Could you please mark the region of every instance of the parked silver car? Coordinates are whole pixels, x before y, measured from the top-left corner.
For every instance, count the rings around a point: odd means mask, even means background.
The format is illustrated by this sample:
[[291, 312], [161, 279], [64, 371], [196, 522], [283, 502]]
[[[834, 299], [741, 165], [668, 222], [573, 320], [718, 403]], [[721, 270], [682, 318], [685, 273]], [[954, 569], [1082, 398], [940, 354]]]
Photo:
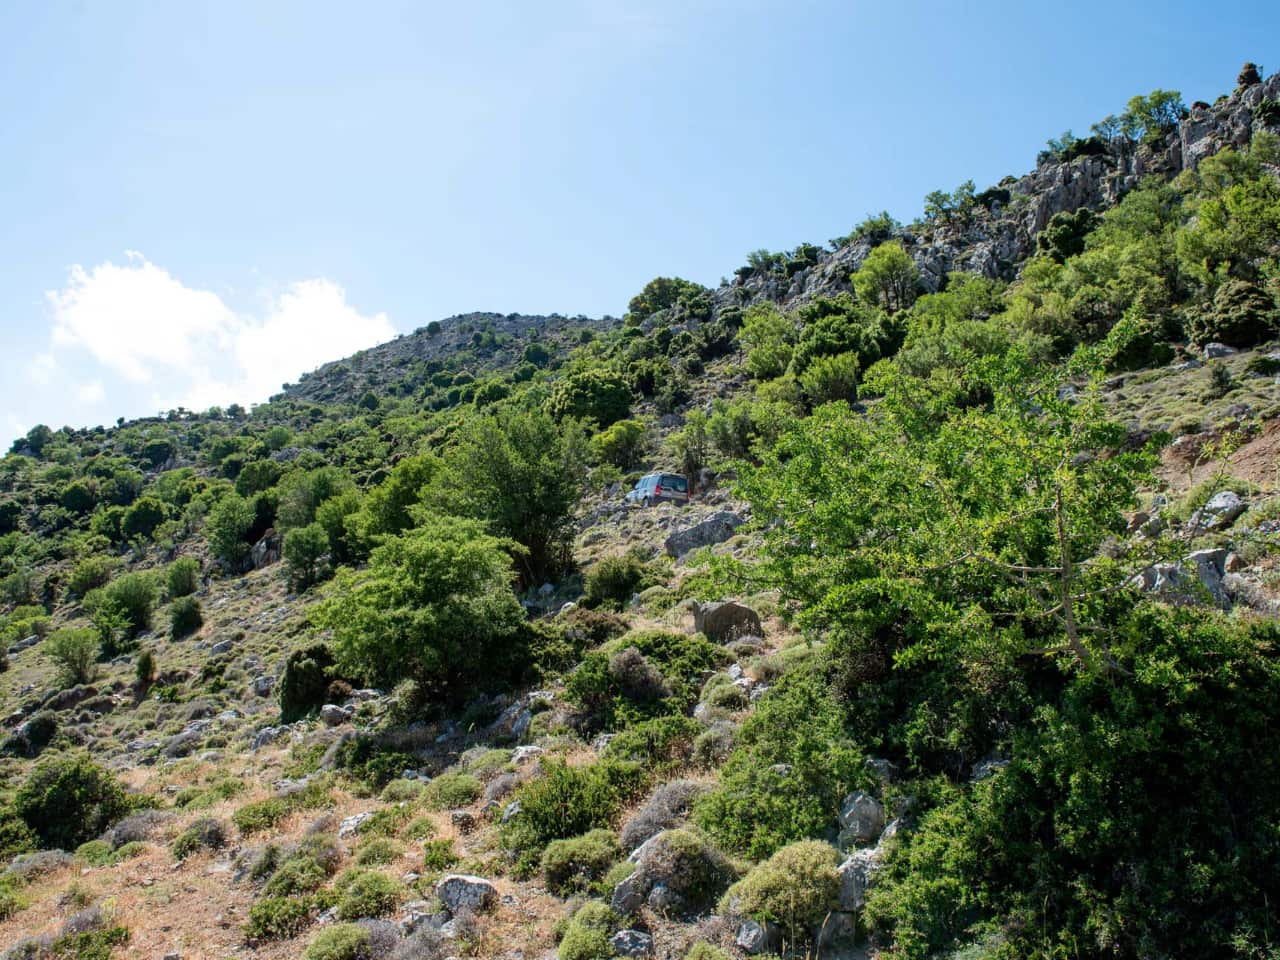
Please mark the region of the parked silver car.
[[627, 492], [626, 500], [648, 506], [663, 501], [671, 502], [682, 505], [687, 504], [690, 498], [688, 479], [684, 476], [670, 473], [652, 473], [641, 478], [633, 489]]

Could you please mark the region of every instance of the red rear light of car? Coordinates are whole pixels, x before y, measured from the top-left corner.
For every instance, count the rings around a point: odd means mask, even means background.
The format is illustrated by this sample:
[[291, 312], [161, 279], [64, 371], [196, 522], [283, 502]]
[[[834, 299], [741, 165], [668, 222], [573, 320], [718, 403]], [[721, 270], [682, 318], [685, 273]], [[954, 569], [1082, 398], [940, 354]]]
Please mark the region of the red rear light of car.
[[657, 484], [655, 488], [655, 493], [657, 494], [661, 494], [662, 492], [662, 488], [661, 484]]

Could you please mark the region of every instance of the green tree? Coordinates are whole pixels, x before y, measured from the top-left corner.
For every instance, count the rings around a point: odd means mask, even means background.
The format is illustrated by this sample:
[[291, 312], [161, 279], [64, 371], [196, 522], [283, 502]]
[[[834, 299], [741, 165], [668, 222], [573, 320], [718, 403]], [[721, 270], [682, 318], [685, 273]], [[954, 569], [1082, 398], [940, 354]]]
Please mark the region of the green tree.
[[354, 483], [345, 471], [335, 466], [324, 466], [311, 470], [294, 472], [285, 477], [279, 485], [279, 505], [277, 513], [277, 527], [283, 531], [308, 525], [315, 520], [317, 509], [327, 500], [354, 488]]
[[863, 301], [881, 306], [890, 313], [909, 308], [915, 300], [919, 274], [914, 262], [898, 241], [889, 241], [874, 248], [850, 279], [858, 296]]
[[110, 825], [128, 812], [129, 804], [122, 787], [112, 774], [95, 763], [84, 752], [58, 754], [40, 760], [14, 796], [14, 809], [36, 835], [42, 848], [73, 850], [82, 843], [98, 836]]
[[304, 590], [316, 582], [320, 569], [322, 560], [329, 548], [329, 539], [323, 526], [317, 522], [307, 526], [291, 529], [285, 534], [283, 546], [283, 556], [288, 568], [290, 579], [296, 587]]
[[1187, 116], [1188, 112], [1179, 92], [1157, 89], [1146, 95], [1136, 95], [1129, 100], [1125, 113], [1121, 118], [1122, 131], [1130, 138], [1154, 145], [1175, 129], [1180, 121]]
[[601, 427], [607, 427], [629, 415], [633, 398], [624, 376], [607, 369], [594, 367], [566, 375], [554, 384], [547, 406], [549, 413], [558, 420], [569, 418], [593, 421]]
[[790, 364], [796, 333], [796, 323], [779, 310], [773, 302], [764, 302], [751, 306], [743, 315], [743, 323], [738, 337], [746, 350], [746, 366], [751, 375], [758, 380], [769, 380], [782, 375]]
[[90, 683], [96, 675], [96, 661], [99, 649], [98, 636], [94, 630], [65, 628], [56, 632], [45, 641], [43, 648], [45, 654], [57, 664], [62, 682], [65, 686]]
[[214, 556], [230, 568], [237, 570], [248, 556], [250, 548], [247, 538], [254, 525], [255, 513], [252, 503], [236, 494], [229, 494], [218, 501], [210, 511], [205, 532]]
[[836, 355], [820, 357], [814, 360], [800, 377], [801, 385], [810, 404], [814, 406], [833, 401], [852, 401], [856, 399], [860, 368], [859, 357], [854, 353], [844, 353]]
[[158, 525], [167, 518], [167, 510], [165, 504], [155, 497], [143, 496], [136, 500], [125, 512], [122, 522], [121, 531], [126, 539], [132, 540], [136, 538], [149, 539]]
[[512, 409], [469, 420], [460, 426], [453, 445], [443, 456], [443, 465], [428, 488], [427, 501], [432, 506], [454, 514], [486, 521], [494, 534], [511, 539], [523, 547], [516, 559], [524, 584], [537, 584], [571, 566], [572, 558], [573, 515], [587, 476], [588, 449], [584, 432], [574, 419], [558, 424], [542, 411]]
[[646, 446], [647, 432], [643, 424], [634, 420], [621, 420], [592, 437], [592, 447], [598, 459], [613, 464], [623, 470], [630, 470], [637, 464]]
[[333, 644], [339, 665], [349, 674], [388, 686], [408, 677], [441, 694], [465, 692], [469, 685], [483, 680], [496, 681], [523, 662], [524, 613], [512, 590], [511, 542], [490, 536], [479, 521], [428, 514], [418, 528], [388, 539], [372, 551], [368, 569], [359, 573], [340, 570], [329, 597], [314, 615], [318, 625], [333, 630]]

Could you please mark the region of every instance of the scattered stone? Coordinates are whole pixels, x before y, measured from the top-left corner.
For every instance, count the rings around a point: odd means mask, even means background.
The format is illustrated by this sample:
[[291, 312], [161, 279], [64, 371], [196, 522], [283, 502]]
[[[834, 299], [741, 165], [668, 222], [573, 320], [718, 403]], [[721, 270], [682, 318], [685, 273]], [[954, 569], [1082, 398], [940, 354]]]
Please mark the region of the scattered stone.
[[885, 814], [883, 805], [873, 797], [862, 791], [857, 791], [844, 798], [839, 815], [840, 831], [838, 841], [838, 845], [842, 850], [870, 843], [878, 838], [885, 825]]
[[465, 836], [471, 834], [477, 828], [477, 822], [475, 817], [471, 812], [463, 810], [452, 811], [450, 817], [451, 823], [460, 834]]
[[763, 631], [759, 615], [752, 609], [733, 600], [715, 603], [697, 604], [694, 609], [694, 630], [705, 634], [712, 641], [718, 643], [727, 643], [740, 637], [761, 636]]
[[320, 710], [320, 718], [323, 723], [331, 727], [336, 727], [348, 721], [354, 712], [349, 708], [342, 707], [334, 704], [324, 704]]
[[653, 938], [649, 934], [633, 929], [626, 929], [616, 932], [609, 940], [609, 944], [617, 955], [625, 957], [647, 957], [652, 955], [654, 950]]
[[498, 893], [496, 887], [488, 880], [470, 875], [450, 874], [436, 884], [436, 894], [450, 914], [456, 915], [461, 911], [473, 913], [483, 913], [493, 908], [498, 903]]
[[1225, 490], [1217, 493], [1200, 509], [1193, 514], [1188, 522], [1196, 529], [1218, 529], [1228, 527], [1247, 509], [1247, 504], [1233, 491]]
[[840, 882], [837, 899], [838, 910], [845, 912], [860, 912], [865, 904], [865, 896], [875, 873], [879, 868], [882, 857], [881, 847], [874, 847], [855, 851], [837, 868]]
[[667, 537], [664, 544], [664, 549], [669, 556], [680, 558], [693, 550], [725, 542], [735, 535], [736, 530], [745, 522], [738, 514], [728, 511], [715, 512], [695, 525], [676, 531]]
[[541, 756], [544, 752], [543, 748], [532, 745], [518, 746], [514, 749], [511, 758], [511, 762], [517, 766], [523, 765]]
[[361, 825], [373, 816], [373, 812], [369, 811], [350, 816], [343, 819], [340, 823], [338, 831], [339, 838], [345, 838], [357, 834]]
[[739, 926], [735, 940], [736, 946], [748, 955], [756, 955], [771, 951], [780, 940], [779, 931], [772, 923], [766, 922], [762, 924], [752, 920], [746, 920]]
[[1236, 354], [1239, 350], [1224, 344], [1216, 342], [1212, 342], [1205, 345], [1203, 349], [1203, 355], [1206, 360], [1222, 358]]

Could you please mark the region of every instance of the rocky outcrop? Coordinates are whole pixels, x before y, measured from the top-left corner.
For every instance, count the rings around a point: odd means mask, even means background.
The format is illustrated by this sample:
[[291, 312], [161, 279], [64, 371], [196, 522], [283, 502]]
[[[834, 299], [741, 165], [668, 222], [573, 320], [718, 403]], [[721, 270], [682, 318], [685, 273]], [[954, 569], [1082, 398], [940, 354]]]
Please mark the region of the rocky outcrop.
[[696, 549], [721, 543], [730, 539], [745, 521], [737, 514], [729, 511], [717, 511], [696, 524], [674, 532], [667, 537], [663, 547], [669, 556], [679, 558]]
[[718, 643], [726, 643], [744, 637], [759, 637], [763, 635], [763, 628], [758, 614], [752, 609], [734, 601], [695, 604], [693, 611], [695, 631], [704, 633], [711, 641]]
[[436, 887], [436, 895], [447, 910], [454, 915], [464, 912], [475, 914], [487, 912], [496, 906], [499, 898], [497, 889], [490, 881], [476, 876], [453, 874], [445, 877], [439, 881]]
[[283, 537], [273, 529], [269, 529], [251, 548], [250, 559], [254, 569], [259, 569], [279, 561], [282, 554]]

